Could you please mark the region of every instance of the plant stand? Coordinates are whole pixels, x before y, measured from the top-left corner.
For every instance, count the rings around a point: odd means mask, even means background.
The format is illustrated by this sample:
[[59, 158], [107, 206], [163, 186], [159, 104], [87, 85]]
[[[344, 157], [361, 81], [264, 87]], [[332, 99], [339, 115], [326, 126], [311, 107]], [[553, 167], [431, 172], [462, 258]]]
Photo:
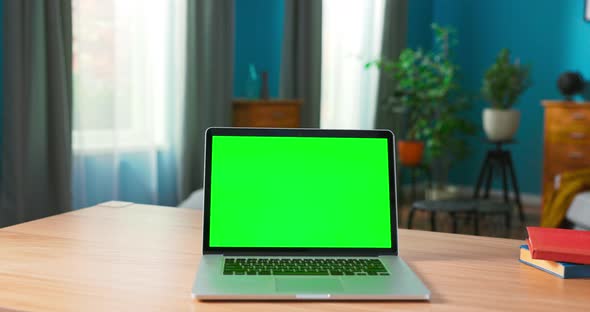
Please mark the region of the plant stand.
[[429, 169], [427, 165], [423, 164], [419, 164], [414, 166], [403, 165], [403, 167], [408, 168], [410, 171], [411, 193], [411, 201], [412, 203], [416, 201], [417, 199], [417, 176], [422, 172], [426, 176], [428, 184], [428, 186], [430, 186], [432, 182], [431, 183], [431, 178]]
[[[525, 220], [521, 201], [519, 191], [516, 175], [513, 164], [510, 151], [503, 149], [503, 145], [515, 143], [514, 139], [507, 141], [487, 141], [490, 143], [495, 144], [496, 148], [488, 150], [486, 157], [482, 165], [474, 192], [473, 197], [477, 199], [480, 198], [480, 190], [485, 179], [485, 192], [483, 196], [485, 199], [489, 198], [490, 191], [495, 169], [499, 170], [502, 177], [503, 197], [505, 203], [509, 203], [509, 184], [508, 175], [510, 175], [510, 180], [514, 194], [514, 201], [518, 208], [519, 217], [521, 225], [524, 225]], [[509, 228], [509, 223], [507, 225]]]

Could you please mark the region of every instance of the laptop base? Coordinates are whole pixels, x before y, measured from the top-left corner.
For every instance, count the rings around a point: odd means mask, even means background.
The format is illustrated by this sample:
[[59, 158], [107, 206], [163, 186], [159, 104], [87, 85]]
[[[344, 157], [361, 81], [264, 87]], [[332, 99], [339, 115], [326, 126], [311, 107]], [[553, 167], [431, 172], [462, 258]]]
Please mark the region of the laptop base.
[[223, 267], [224, 257], [220, 255], [203, 255], [192, 292], [193, 298], [201, 300], [430, 300], [430, 292], [416, 275], [399, 256], [380, 256], [379, 258], [391, 274], [387, 276], [281, 276], [223, 275]]

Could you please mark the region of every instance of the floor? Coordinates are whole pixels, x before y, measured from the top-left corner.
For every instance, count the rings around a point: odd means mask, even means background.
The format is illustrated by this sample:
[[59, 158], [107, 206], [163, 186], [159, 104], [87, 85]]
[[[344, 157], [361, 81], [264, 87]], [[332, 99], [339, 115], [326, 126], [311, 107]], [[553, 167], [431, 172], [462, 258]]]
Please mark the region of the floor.
[[[526, 226], [535, 226], [539, 225], [540, 217], [540, 206], [525, 205], [523, 209], [525, 216], [525, 226], [521, 226], [518, 217], [516, 209], [513, 214], [511, 229], [507, 230], [502, 216], [486, 216], [479, 219], [480, 235], [485, 236], [521, 239], [527, 238], [526, 230]], [[413, 229], [426, 230], [430, 230], [429, 214], [421, 211], [417, 211], [414, 216], [413, 225]], [[437, 218], [437, 231], [442, 232], [452, 232], [450, 216], [438, 213]], [[458, 224], [458, 233], [474, 235], [474, 229], [473, 222], [466, 220], [460, 220]], [[406, 228], [410, 205], [405, 205], [400, 208], [399, 214], [400, 218], [399, 223], [400, 228]]]

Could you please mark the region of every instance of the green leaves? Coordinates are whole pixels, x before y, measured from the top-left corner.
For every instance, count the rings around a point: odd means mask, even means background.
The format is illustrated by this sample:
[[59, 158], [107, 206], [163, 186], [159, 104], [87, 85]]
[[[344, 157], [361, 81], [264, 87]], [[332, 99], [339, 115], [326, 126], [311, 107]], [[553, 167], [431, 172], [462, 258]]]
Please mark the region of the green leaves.
[[494, 64], [492, 64], [485, 74], [481, 91], [484, 97], [491, 103], [492, 107], [502, 109], [508, 109], [512, 107], [518, 98], [525, 90], [531, 86], [530, 73], [530, 65], [522, 65], [517, 60], [514, 64], [510, 62], [510, 51], [507, 49], [502, 49], [498, 55]]
[[424, 140], [429, 158], [437, 158], [460, 159], [467, 153], [467, 147], [464, 135], [475, 133], [475, 127], [467, 121], [460, 117], [460, 113], [469, 108], [469, 103], [467, 98], [461, 94], [457, 79], [459, 68], [451, 59], [452, 48], [457, 43], [455, 30], [433, 24], [432, 27], [435, 38], [435, 45], [431, 51], [426, 51], [422, 49], [404, 49], [397, 60], [378, 60], [367, 63], [365, 67], [377, 66], [383, 75], [390, 78], [395, 87], [394, 92], [385, 99], [381, 106], [387, 112], [399, 111], [400, 107], [405, 111], [408, 118], [407, 140]]

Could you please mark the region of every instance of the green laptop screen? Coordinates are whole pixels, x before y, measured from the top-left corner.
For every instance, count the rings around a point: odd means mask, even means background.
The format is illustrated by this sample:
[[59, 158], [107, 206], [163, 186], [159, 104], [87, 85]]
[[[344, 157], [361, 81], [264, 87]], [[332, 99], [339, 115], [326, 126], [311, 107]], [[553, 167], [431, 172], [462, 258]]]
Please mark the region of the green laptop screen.
[[238, 136], [213, 136], [211, 150], [210, 211], [209, 247], [342, 248], [392, 248], [391, 229], [387, 138], [274, 137]]

